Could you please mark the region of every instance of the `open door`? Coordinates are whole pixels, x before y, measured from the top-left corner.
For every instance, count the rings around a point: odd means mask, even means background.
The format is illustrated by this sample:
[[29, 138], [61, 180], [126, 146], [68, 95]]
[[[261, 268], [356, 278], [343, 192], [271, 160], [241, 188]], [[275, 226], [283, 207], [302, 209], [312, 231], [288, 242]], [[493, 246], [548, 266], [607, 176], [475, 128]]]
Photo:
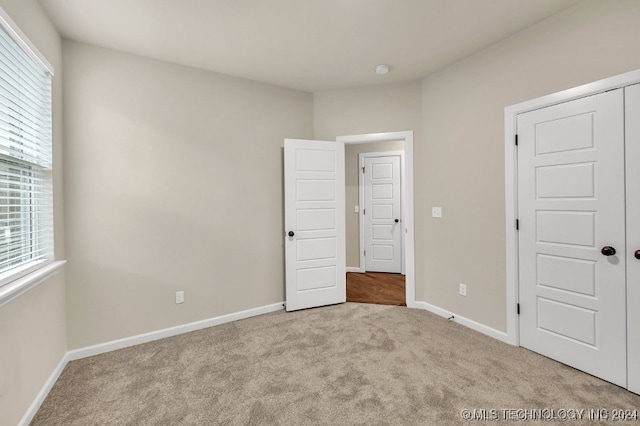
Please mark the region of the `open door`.
[[286, 286], [286, 310], [290, 311], [346, 302], [345, 268], [346, 264], [345, 245], [345, 182], [344, 143], [337, 142], [284, 139], [285, 234]]

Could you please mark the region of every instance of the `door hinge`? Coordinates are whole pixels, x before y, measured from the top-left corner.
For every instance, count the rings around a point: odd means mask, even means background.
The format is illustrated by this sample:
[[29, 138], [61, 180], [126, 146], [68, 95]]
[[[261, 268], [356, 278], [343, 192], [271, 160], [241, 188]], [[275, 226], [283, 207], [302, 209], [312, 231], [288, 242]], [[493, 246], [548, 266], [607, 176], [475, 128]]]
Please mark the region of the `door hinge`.
[[364, 250], [363, 253], [364, 253], [363, 256], [366, 256], [366, 250]]
[[363, 209], [363, 215], [367, 214], [366, 213], [366, 209]]
[[363, 165], [362, 170], [363, 175], [365, 172], [365, 168]]
[[519, 219], [516, 219], [516, 230], [519, 230]]
[[517, 315], [520, 315], [520, 305], [518, 302], [517, 305], [516, 309]]
[[518, 146], [518, 134], [515, 134], [515, 146]]

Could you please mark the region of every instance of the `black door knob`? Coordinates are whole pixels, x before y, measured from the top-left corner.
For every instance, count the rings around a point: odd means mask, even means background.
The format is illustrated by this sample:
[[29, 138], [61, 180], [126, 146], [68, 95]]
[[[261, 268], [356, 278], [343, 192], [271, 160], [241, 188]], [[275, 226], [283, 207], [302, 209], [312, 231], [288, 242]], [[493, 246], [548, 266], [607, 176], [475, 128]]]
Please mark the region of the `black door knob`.
[[612, 256], [616, 254], [616, 249], [610, 246], [606, 246], [602, 248], [601, 253], [606, 256]]
[[637, 259], [640, 259], [640, 250], [636, 250], [634, 253], [634, 257]]
[[398, 221], [400, 220], [396, 218], [394, 221], [396, 223], [400, 222]]
[[289, 237], [292, 237], [296, 234], [292, 231], [289, 231], [288, 234]]

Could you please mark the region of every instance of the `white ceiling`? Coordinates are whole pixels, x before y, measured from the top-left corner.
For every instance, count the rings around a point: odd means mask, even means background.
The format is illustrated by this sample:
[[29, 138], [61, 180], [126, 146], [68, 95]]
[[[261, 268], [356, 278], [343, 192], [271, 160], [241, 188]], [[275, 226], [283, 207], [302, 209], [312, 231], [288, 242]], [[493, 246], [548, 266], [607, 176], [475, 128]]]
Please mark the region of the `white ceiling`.
[[[40, 0], [64, 38], [181, 64], [307, 91], [314, 91], [416, 79], [463, 58], [582, 0], [133, 0]], [[380, 63], [391, 64], [391, 72], [384, 76], [377, 75], [373, 69]]]

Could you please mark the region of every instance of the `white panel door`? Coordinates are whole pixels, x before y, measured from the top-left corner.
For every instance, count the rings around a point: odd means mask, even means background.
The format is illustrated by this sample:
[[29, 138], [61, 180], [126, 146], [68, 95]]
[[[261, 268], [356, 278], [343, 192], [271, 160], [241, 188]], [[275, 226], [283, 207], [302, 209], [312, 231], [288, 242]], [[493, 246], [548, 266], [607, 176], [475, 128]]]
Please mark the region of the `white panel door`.
[[519, 284], [520, 322], [520, 345], [621, 386], [626, 386], [626, 371], [625, 204], [623, 93], [620, 89], [519, 115], [517, 120], [518, 146]]
[[365, 157], [364, 164], [364, 205], [363, 217], [364, 221], [365, 263], [365, 271], [377, 272], [401, 273], [402, 267], [402, 246], [401, 201], [400, 156], [373, 157]]
[[344, 143], [319, 141], [285, 139], [284, 148], [285, 228], [286, 288], [286, 310], [289, 311], [346, 302], [345, 274], [345, 184]]
[[640, 85], [633, 85], [625, 89], [626, 162], [627, 226], [627, 324], [628, 334], [627, 338], [628, 346], [627, 350], [628, 358], [628, 389], [636, 393], [640, 393], [640, 334], [638, 330], [640, 326], [640, 268], [640, 148]]

